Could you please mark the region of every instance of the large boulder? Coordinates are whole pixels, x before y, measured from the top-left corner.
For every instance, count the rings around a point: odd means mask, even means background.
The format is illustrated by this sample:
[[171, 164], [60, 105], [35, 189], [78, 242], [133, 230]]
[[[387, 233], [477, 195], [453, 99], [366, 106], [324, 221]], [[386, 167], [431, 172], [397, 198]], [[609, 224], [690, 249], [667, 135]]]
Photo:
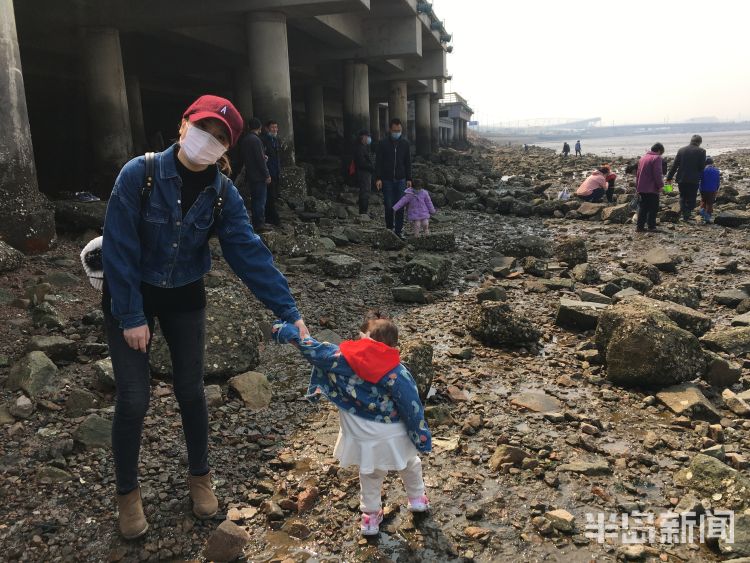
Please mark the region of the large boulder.
[[335, 278], [350, 278], [355, 277], [361, 272], [362, 266], [361, 262], [355, 258], [344, 254], [332, 254], [323, 258], [321, 264], [323, 271], [328, 275]]
[[602, 203], [583, 202], [580, 206], [577, 211], [578, 215], [585, 219], [593, 219], [601, 217], [601, 214], [606, 205]]
[[271, 385], [265, 375], [257, 372], [247, 372], [228, 379], [228, 383], [230, 388], [237, 394], [243, 402], [244, 406], [253, 411], [263, 410], [269, 406], [272, 398], [272, 390]]
[[750, 296], [742, 289], [727, 289], [718, 293], [714, 296], [714, 300], [717, 304], [724, 305], [731, 308], [736, 308], [739, 304]]
[[607, 378], [614, 383], [624, 386], [658, 387], [672, 385], [695, 378], [705, 372], [705, 359], [698, 339], [691, 333], [679, 327], [660, 311], [634, 303], [622, 302], [602, 312], [596, 332], [596, 343], [605, 360], [607, 367]]
[[469, 318], [468, 327], [473, 336], [488, 346], [523, 346], [536, 344], [541, 336], [541, 331], [529, 320], [514, 312], [507, 303], [493, 301], [488, 301], [482, 303], [472, 311]]
[[24, 260], [24, 255], [22, 253], [1, 240], [0, 241], [0, 272], [6, 272], [15, 270], [20, 267]]
[[683, 383], [682, 384], [669, 387], [661, 391], [656, 394], [657, 399], [663, 403], [670, 411], [679, 416], [688, 416], [692, 418], [704, 419], [710, 421], [720, 421], [721, 415], [707, 398], [703, 394], [697, 386]]
[[410, 303], [416, 303], [423, 304], [427, 303], [427, 295], [425, 291], [421, 286], [415, 285], [411, 285], [409, 286], [400, 286], [391, 288], [392, 296], [395, 302]]
[[103, 227], [107, 204], [107, 201], [101, 201], [83, 202], [71, 200], [60, 200], [54, 202], [55, 208], [55, 220], [57, 228], [63, 232], [78, 233], [86, 231], [97, 231]]
[[645, 293], [652, 289], [655, 284], [648, 278], [640, 274], [628, 272], [621, 275], [610, 280], [615, 284], [624, 289], [629, 288], [635, 289], [641, 293]]
[[32, 337], [27, 346], [26, 352], [39, 351], [44, 352], [51, 360], [72, 360], [76, 358], [78, 352], [76, 342], [58, 335], [44, 336], [46, 335], [38, 335]]
[[520, 257], [533, 256], [539, 258], [549, 258], [552, 256], [551, 247], [551, 241], [545, 238], [534, 236], [518, 236], [513, 238], [501, 238], [496, 244], [493, 250], [495, 255], [514, 257]]
[[698, 453], [692, 460], [689, 466], [676, 474], [674, 479], [676, 486], [685, 487], [691, 491], [699, 494], [701, 498], [710, 498], [715, 495], [719, 495], [721, 506], [738, 511], [750, 507], [750, 479], [739, 471], [735, 470], [714, 457]]
[[451, 263], [449, 259], [434, 255], [425, 254], [416, 257], [405, 265], [399, 277], [403, 283], [409, 285], [419, 285], [428, 289], [434, 289], [446, 281], [450, 273]]
[[719, 213], [714, 219], [714, 224], [727, 227], [740, 227], [749, 223], [750, 223], [750, 212], [737, 210], [727, 210]]
[[406, 244], [403, 240], [396, 235], [392, 230], [383, 228], [372, 235], [372, 243], [373, 247], [383, 250], [401, 250]]
[[588, 259], [586, 240], [580, 237], [570, 237], [559, 242], [555, 248], [555, 255], [560, 261], [565, 262], [568, 266], [572, 267], [579, 264], [586, 263]]
[[[257, 307], [246, 291], [232, 288], [212, 288], [207, 290], [205, 353], [205, 376], [225, 378], [252, 370], [259, 362], [259, 352], [258, 347], [262, 339], [262, 334], [253, 315]], [[150, 358], [151, 370], [161, 376], [171, 375], [172, 368], [169, 350], [160, 331], [156, 331], [152, 343]]]
[[680, 282], [667, 282], [654, 287], [647, 293], [648, 297], [662, 301], [669, 301], [695, 309], [700, 305], [701, 297], [701, 290], [696, 286]]
[[750, 353], [750, 327], [742, 326], [716, 330], [704, 335], [700, 341], [710, 350], [732, 354], [739, 356], [745, 354]]
[[691, 308], [669, 301], [662, 301], [638, 295], [624, 298], [622, 301], [631, 303], [638, 307], [649, 308], [653, 308], [666, 314], [675, 324], [699, 337], [709, 331], [712, 325], [711, 318], [706, 315]]
[[604, 221], [609, 221], [612, 223], [625, 224], [632, 214], [629, 202], [624, 204], [610, 206], [603, 209], [601, 213], [601, 219]]
[[460, 174], [456, 179], [454, 183], [454, 187], [458, 190], [462, 192], [466, 192], [475, 191], [479, 186], [479, 181], [477, 177], [469, 174]]
[[6, 384], [11, 391], [15, 391], [21, 389], [27, 393], [31, 398], [35, 398], [41, 393], [51, 388], [54, 384], [57, 373], [57, 368], [53, 362], [42, 351], [32, 351], [27, 354], [11, 367]]
[[302, 201], [307, 195], [306, 169], [300, 166], [284, 165], [280, 178], [280, 192], [284, 200], [291, 201]]
[[456, 246], [456, 241], [454, 232], [450, 231], [445, 231], [441, 232], [433, 232], [429, 234], [418, 237], [409, 238], [409, 244], [418, 250], [433, 251], [448, 251], [455, 250]]
[[110, 448], [112, 444], [112, 421], [93, 414], [87, 417], [79, 426], [76, 430], [73, 435], [74, 440], [83, 445], [86, 449], [103, 448]]
[[732, 385], [738, 382], [742, 374], [742, 366], [736, 363], [728, 361], [712, 351], [705, 350], [704, 353], [706, 360], [707, 368], [705, 373], [703, 379], [714, 387], [724, 388]]
[[600, 272], [589, 263], [579, 263], [572, 269], [571, 274], [573, 278], [577, 281], [588, 284], [592, 284], [598, 282], [600, 279]]
[[577, 301], [569, 299], [561, 299], [557, 311], [555, 320], [555, 324], [564, 328], [576, 330], [590, 330], [596, 328], [601, 311], [607, 308], [607, 305], [601, 303]]
[[402, 344], [400, 348], [402, 362], [407, 368], [416, 382], [420, 397], [424, 404], [435, 374], [433, 364], [433, 347], [428, 343], [419, 339], [414, 339]]
[[676, 260], [666, 249], [660, 246], [658, 246], [651, 249], [644, 255], [643, 260], [647, 263], [653, 265], [661, 271], [669, 273], [676, 273]]

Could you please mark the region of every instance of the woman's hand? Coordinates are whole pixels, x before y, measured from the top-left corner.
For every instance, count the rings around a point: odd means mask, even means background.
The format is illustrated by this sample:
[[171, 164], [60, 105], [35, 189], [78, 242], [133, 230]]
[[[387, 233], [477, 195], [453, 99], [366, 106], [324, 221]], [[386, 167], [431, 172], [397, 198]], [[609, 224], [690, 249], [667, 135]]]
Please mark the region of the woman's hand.
[[145, 353], [147, 351], [147, 347], [150, 340], [150, 331], [148, 325], [143, 325], [141, 326], [124, 330], [123, 335], [126, 342], [132, 349]]
[[298, 328], [300, 336], [300, 339], [303, 339], [309, 337], [310, 335], [309, 331], [306, 326], [303, 319], [301, 319], [294, 323], [294, 326]]

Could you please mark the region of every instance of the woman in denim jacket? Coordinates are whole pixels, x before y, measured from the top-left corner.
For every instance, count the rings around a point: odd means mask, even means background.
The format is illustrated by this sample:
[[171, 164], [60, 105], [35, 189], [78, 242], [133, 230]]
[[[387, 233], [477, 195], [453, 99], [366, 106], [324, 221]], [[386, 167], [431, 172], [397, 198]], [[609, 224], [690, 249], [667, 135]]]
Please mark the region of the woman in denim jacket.
[[[211, 268], [208, 238], [217, 233], [226, 261], [259, 300], [285, 321], [296, 325], [302, 334], [308, 333], [283, 275], [275, 267], [272, 255], [252, 229], [243, 200], [232, 182], [220, 171], [217, 162], [226, 160], [225, 151], [237, 141], [243, 126], [242, 117], [229, 100], [214, 96], [202, 96], [185, 111], [179, 131], [179, 142], [155, 156], [153, 183], [148, 194], [141, 196], [146, 168], [145, 157], [134, 158], [123, 167], [114, 185], [107, 209], [102, 246], [104, 277], [103, 306], [106, 330], [117, 390], [112, 432], [120, 531], [128, 540], [143, 535], [148, 527], [142, 505], [137, 470], [142, 430], [150, 396], [148, 355], [155, 317], [159, 322], [172, 358], [175, 395], [179, 404], [188, 453], [189, 470], [187, 478], [194, 514], [201, 519], [211, 518], [218, 512], [218, 502], [212, 490], [208, 458], [208, 416], [203, 383], [206, 298], [203, 277]], [[220, 194], [222, 203], [219, 214], [214, 208]]]

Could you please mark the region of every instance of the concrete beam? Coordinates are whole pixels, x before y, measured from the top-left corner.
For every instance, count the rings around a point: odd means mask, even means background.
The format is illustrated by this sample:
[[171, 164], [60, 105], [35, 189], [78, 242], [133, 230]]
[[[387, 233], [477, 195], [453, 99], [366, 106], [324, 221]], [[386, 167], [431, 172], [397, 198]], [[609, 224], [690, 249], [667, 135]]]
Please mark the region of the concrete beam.
[[312, 37], [337, 49], [356, 49], [366, 41], [362, 25], [362, 15], [355, 13], [325, 15], [308, 18], [292, 20], [289, 25], [302, 30]]
[[441, 50], [439, 51], [429, 51], [425, 53], [421, 59], [407, 59], [405, 62], [404, 72], [387, 75], [381, 78], [388, 80], [409, 80], [442, 79], [447, 78], [446, 52]]
[[[422, 56], [422, 34], [419, 21], [416, 17], [411, 17], [396, 19], [371, 19], [359, 20], [359, 35], [354, 27], [347, 30], [342, 22], [347, 19], [356, 20], [358, 15], [349, 14], [345, 17], [327, 18], [315, 18], [311, 20], [296, 20], [290, 24], [306, 33], [302, 36], [290, 35], [290, 53], [292, 66], [312, 66], [326, 61], [353, 60], [361, 60], [367, 62], [387, 61], [407, 57]], [[315, 49], [310, 49], [310, 37], [327, 43], [331, 46], [316, 45]], [[338, 29], [323, 23], [324, 21], [342, 24]], [[358, 42], [347, 45], [341, 45], [346, 40]]]
[[71, 9], [70, 1], [48, 0], [36, 0], [32, 2], [21, 2], [24, 25], [29, 19], [35, 28], [42, 29], [54, 26], [56, 30], [64, 27], [95, 26], [112, 26], [123, 32], [222, 24], [236, 24], [248, 12], [274, 11], [284, 13], [287, 18], [308, 18], [322, 15], [352, 12], [368, 15], [370, 8], [370, 0], [221, 0], [208, 4], [203, 0], [159, 0], [157, 7], [152, 0], [114, 0], [94, 2], [82, 2], [80, 7]]

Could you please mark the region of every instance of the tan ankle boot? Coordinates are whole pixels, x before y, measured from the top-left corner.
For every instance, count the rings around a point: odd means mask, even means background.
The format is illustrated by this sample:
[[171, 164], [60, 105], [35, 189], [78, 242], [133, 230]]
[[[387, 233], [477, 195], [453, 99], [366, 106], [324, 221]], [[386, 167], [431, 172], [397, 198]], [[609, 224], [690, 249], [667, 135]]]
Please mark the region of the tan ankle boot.
[[116, 495], [117, 499], [119, 515], [119, 528], [122, 536], [128, 540], [137, 538], [145, 534], [149, 527], [144, 514], [141, 495], [139, 487], [129, 493], [124, 495]]
[[200, 519], [209, 519], [214, 517], [218, 511], [218, 501], [212, 489], [211, 482], [211, 471], [205, 475], [199, 476], [188, 475], [188, 482], [190, 494], [193, 504], [193, 514]]

